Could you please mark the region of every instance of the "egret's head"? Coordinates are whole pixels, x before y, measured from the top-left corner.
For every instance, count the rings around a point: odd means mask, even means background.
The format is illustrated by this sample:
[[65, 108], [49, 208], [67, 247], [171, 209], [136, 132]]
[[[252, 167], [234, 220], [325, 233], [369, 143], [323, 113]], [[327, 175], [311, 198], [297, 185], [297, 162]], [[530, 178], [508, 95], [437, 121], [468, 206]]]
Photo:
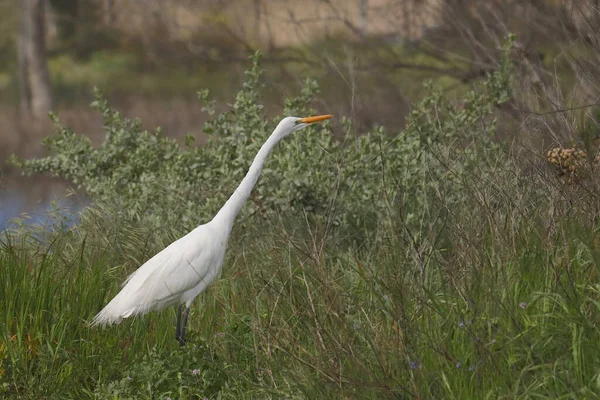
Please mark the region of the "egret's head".
[[332, 115], [319, 115], [321, 116], [308, 117], [304, 118], [296, 117], [287, 117], [281, 120], [276, 129], [280, 134], [282, 138], [294, 132], [304, 128], [310, 124], [332, 118]]

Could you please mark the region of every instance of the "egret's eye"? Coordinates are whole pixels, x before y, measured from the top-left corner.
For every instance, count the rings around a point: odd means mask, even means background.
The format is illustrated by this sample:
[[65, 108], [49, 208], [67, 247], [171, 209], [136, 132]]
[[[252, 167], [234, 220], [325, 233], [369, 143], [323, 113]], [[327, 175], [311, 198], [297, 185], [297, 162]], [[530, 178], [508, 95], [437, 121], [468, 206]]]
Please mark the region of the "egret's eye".
[[301, 120], [296, 120], [295, 123], [295, 125], [297, 125], [301, 123]]

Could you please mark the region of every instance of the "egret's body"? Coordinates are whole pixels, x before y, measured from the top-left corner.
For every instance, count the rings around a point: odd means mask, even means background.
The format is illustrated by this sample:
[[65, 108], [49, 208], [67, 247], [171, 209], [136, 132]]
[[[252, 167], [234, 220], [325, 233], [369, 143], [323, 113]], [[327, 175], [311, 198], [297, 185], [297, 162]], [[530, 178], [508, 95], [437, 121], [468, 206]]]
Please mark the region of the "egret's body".
[[121, 319], [174, 305], [185, 304], [188, 308], [196, 296], [212, 283], [220, 272], [227, 244], [227, 238], [222, 229], [213, 228], [216, 224], [212, 221], [196, 228], [183, 237], [172, 243], [145, 263], [128, 278], [123, 288], [97, 316], [96, 321], [100, 324], [120, 323]]
[[283, 119], [269, 138], [263, 145], [256, 156], [245, 177], [233, 194], [217, 214], [210, 222], [199, 226], [158, 253], [129, 276], [122, 289], [94, 319], [93, 324], [106, 325], [118, 323], [124, 318], [144, 314], [152, 310], [159, 310], [172, 305], [185, 305], [183, 327], [180, 327], [181, 306], [178, 313], [176, 337], [183, 346], [188, 313], [192, 302], [201, 293], [217, 278], [221, 271], [229, 237], [234, 221], [257, 181], [266, 158], [274, 146], [287, 135], [312, 123], [332, 117], [328, 115], [316, 117], [304, 118], [287, 117]]

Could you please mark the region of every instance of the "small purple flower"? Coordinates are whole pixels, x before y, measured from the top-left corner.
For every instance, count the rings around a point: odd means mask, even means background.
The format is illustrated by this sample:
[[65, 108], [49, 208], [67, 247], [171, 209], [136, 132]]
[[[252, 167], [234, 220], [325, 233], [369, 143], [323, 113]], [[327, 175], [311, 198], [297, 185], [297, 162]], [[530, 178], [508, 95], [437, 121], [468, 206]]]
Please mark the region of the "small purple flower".
[[418, 368], [418, 369], [422, 369], [422, 366], [421, 362], [417, 360], [410, 363], [410, 366], [411, 370], [414, 370]]
[[456, 365], [457, 370], [459, 367], [460, 369], [462, 365], [461, 362], [458, 362]]
[[468, 369], [469, 371], [473, 371], [475, 368], [475, 366], [470, 366]]
[[195, 369], [191, 371], [192, 375], [199, 375], [200, 372], [199, 369]]
[[465, 324], [464, 321], [461, 320], [458, 325], [460, 328], [463, 328]]
[[528, 305], [529, 304], [525, 302], [521, 302], [519, 305], [520, 308], [522, 309], [526, 309]]

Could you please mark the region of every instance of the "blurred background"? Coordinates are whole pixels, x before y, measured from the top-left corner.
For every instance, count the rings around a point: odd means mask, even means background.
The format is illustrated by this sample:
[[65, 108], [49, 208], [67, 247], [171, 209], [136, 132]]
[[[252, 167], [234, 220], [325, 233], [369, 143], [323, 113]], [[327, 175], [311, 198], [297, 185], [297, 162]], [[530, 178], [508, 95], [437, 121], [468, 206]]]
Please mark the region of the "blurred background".
[[[5, 162], [12, 153], [21, 157], [43, 156], [42, 138], [53, 132], [47, 112], [54, 111], [65, 124], [99, 144], [104, 137], [100, 116], [89, 108], [94, 85], [103, 89], [113, 106], [129, 117], [139, 117], [148, 130], [160, 125], [168, 135], [182, 140], [188, 132], [202, 144], [205, 116], [195, 94], [206, 87], [217, 100], [217, 109], [226, 109], [242, 83], [244, 69], [249, 66], [248, 56], [258, 50], [262, 52], [265, 84], [263, 95], [270, 114], [281, 112], [283, 98], [298, 91], [307, 76], [316, 79], [323, 89], [316, 110], [351, 118], [359, 131], [381, 124], [394, 133], [401, 129], [411, 104], [423, 94], [423, 82], [431, 80], [451, 95], [463, 93], [498, 65], [501, 43], [509, 32], [517, 33], [514, 60], [519, 69], [517, 96], [505, 107], [501, 130], [504, 135], [519, 135], [523, 126], [539, 134], [519, 139], [540, 154], [549, 143], [567, 142], [575, 130], [572, 116], [556, 115], [557, 110], [587, 109], [598, 102], [600, 77], [600, 0], [309, 0], [168, 0], [0, 0], [0, 226], [8, 219], [24, 212], [37, 214], [48, 206], [50, 200], [64, 195], [67, 183], [45, 176], [25, 177]], [[84, 194], [71, 197], [69, 207], [85, 203]]]

